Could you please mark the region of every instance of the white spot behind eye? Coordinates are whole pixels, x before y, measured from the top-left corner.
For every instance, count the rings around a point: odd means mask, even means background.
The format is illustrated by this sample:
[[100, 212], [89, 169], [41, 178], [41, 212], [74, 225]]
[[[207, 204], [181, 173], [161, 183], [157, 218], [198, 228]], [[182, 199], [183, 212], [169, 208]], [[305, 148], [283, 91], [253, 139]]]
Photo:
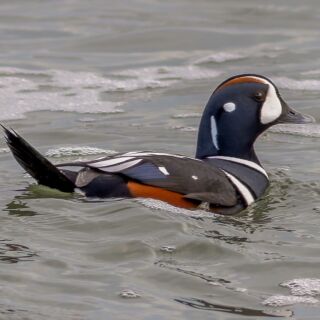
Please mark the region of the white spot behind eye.
[[223, 105], [223, 109], [227, 112], [233, 112], [236, 108], [236, 107], [235, 103], [231, 102], [228, 102]]
[[193, 178], [191, 179], [198, 180], [198, 176], [194, 175], [190, 176]]
[[260, 120], [262, 124], [266, 124], [270, 123], [274, 121], [281, 115], [282, 109], [282, 105], [275, 88], [274, 85], [265, 79], [254, 77], [269, 86], [265, 102], [263, 103], [260, 116]]
[[264, 103], [263, 104], [261, 111], [261, 116], [260, 116], [262, 125], [263, 124], [267, 124], [272, 122], [276, 120], [281, 114], [282, 110], [282, 106], [275, 89], [274, 87], [269, 85], [269, 87], [266, 99]]

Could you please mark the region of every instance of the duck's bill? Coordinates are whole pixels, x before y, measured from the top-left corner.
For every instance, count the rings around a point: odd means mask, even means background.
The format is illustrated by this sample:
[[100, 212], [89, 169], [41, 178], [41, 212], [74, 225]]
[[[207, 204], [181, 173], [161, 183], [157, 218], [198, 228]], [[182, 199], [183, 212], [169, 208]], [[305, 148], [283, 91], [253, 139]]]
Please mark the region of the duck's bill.
[[282, 100], [282, 113], [279, 118], [278, 117], [277, 123], [283, 123], [302, 124], [311, 123], [315, 122], [315, 119], [311, 116], [302, 114], [291, 108]]

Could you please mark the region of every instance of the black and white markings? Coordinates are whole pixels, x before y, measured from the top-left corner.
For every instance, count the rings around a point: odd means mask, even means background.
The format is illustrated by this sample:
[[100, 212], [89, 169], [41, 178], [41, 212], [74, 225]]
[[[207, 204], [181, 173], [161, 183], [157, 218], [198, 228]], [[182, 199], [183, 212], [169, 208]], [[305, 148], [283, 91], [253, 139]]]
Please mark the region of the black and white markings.
[[[168, 156], [176, 158], [186, 158], [182, 156], [163, 153], [136, 152], [129, 152], [124, 154], [118, 155], [110, 159], [102, 158], [97, 159], [90, 162], [88, 164], [89, 167], [98, 169], [105, 172], [110, 173], [116, 173], [128, 169], [135, 167], [137, 165], [142, 164], [142, 162], [147, 160], [143, 157], [154, 156]], [[167, 176], [171, 176], [168, 170], [165, 166], [161, 165], [155, 165], [154, 168], [160, 171], [162, 175]]]
[[137, 159], [134, 157], [119, 157], [121, 158], [116, 158], [90, 163], [90, 167], [96, 168], [102, 171], [113, 173], [111, 172], [119, 172], [123, 170], [127, 169], [136, 165], [142, 161], [142, 159]]
[[265, 79], [256, 77], [253, 77], [264, 83], [268, 85], [268, 90], [266, 98], [262, 106], [261, 112], [260, 115], [260, 122], [263, 124], [267, 124], [272, 122], [279, 118], [282, 112], [282, 105], [278, 95], [276, 91], [276, 89], [273, 84]]
[[216, 121], [215, 117], [212, 115], [210, 119], [211, 127], [211, 134], [212, 142], [214, 146], [217, 150], [219, 150], [218, 139], [217, 140], [218, 136], [218, 133]]
[[223, 109], [227, 112], [230, 112], [228, 113], [235, 111], [236, 107], [236, 104], [232, 102], [228, 102], [223, 105]]
[[242, 197], [245, 202], [248, 206], [254, 202], [261, 194], [260, 185], [266, 187], [269, 183], [268, 175], [264, 169], [258, 164], [254, 162], [247, 160], [239, 158], [226, 156], [213, 156], [206, 159], [213, 160], [218, 160], [214, 162], [226, 175]]
[[161, 166], [158, 167], [158, 168], [163, 174], [168, 176], [169, 175], [170, 175], [166, 168], [167, 167]]
[[211, 156], [213, 157], [208, 157], [208, 159], [217, 159], [229, 161], [241, 164], [251, 168], [260, 172], [261, 173], [268, 179], [268, 177], [267, 173], [264, 169], [263, 167], [252, 161], [247, 160], [239, 158], [226, 156]]
[[255, 200], [250, 190], [237, 178], [224, 170], [223, 170], [224, 172], [236, 188], [240, 194], [241, 194], [247, 205], [248, 206], [254, 202]]

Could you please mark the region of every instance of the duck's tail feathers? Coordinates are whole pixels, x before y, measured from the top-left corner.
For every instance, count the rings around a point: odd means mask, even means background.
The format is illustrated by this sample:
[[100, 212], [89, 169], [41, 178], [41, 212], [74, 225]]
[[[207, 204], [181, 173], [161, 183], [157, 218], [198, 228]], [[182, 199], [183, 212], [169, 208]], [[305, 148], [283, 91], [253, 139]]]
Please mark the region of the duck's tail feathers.
[[4, 131], [7, 144], [13, 154], [15, 158], [22, 167], [40, 184], [53, 188], [57, 189], [64, 192], [73, 192], [75, 187], [74, 183], [69, 179], [58, 169], [42, 155], [35, 149], [25, 140], [12, 129], [8, 129], [1, 125]]

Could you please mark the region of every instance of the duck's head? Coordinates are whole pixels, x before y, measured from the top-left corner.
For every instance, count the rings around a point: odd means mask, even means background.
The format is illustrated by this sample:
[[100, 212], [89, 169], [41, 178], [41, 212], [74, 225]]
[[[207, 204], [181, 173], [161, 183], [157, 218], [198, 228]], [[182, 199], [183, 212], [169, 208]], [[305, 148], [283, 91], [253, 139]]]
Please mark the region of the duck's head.
[[221, 83], [213, 93], [208, 102], [203, 113], [199, 129], [197, 149], [196, 157], [202, 159], [206, 157], [218, 155], [236, 157], [258, 162], [253, 149], [253, 143], [260, 134], [271, 126], [280, 123], [295, 123], [299, 124], [312, 122], [312, 118], [302, 114], [289, 107], [286, 102], [282, 99], [276, 86], [268, 79], [262, 76], [253, 74], [246, 74], [232, 77]]

